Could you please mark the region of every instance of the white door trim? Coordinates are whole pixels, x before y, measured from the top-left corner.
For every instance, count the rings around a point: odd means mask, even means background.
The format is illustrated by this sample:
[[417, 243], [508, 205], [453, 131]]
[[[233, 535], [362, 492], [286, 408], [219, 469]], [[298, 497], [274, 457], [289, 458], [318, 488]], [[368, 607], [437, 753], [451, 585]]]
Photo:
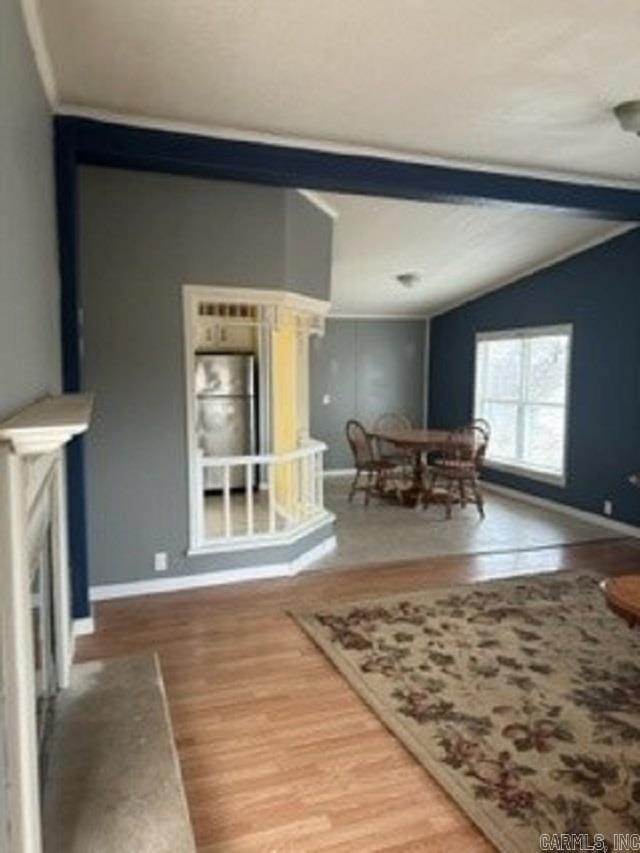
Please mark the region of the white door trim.
[[[247, 324], [257, 326], [259, 333], [258, 367], [261, 384], [259, 390], [260, 424], [268, 427], [270, 439], [272, 431], [270, 422], [272, 417], [270, 398], [271, 342], [270, 328], [277, 324], [283, 309], [290, 309], [303, 318], [303, 327], [308, 335], [314, 323], [316, 331], [322, 331], [325, 317], [330, 307], [330, 302], [287, 291], [237, 286], [233, 287], [193, 284], [184, 284], [182, 288], [183, 335], [184, 345], [186, 443], [188, 459], [188, 554], [201, 550], [204, 544], [201, 518], [202, 494], [195, 436], [194, 383], [195, 359], [195, 307], [199, 300], [219, 304], [227, 303], [239, 305], [259, 306], [262, 312], [257, 322], [247, 317]], [[261, 439], [262, 450], [266, 451], [263, 435]], [[243, 318], [235, 318], [234, 322], [243, 323]]]

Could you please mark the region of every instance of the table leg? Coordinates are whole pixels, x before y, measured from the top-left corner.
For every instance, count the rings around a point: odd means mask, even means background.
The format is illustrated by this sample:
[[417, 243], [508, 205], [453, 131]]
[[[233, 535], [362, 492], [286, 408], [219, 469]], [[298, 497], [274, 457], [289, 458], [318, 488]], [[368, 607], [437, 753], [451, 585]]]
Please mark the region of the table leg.
[[419, 503], [424, 492], [423, 480], [422, 479], [423, 474], [422, 451], [416, 449], [413, 453], [411, 486], [403, 492], [403, 503], [414, 506]]

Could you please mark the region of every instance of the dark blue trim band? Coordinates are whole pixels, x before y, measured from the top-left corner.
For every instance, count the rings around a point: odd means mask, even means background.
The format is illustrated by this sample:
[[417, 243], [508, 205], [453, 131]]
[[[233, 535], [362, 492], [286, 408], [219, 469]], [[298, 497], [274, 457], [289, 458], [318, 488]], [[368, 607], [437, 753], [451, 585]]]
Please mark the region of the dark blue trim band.
[[66, 129], [65, 138], [74, 138], [77, 162], [116, 166], [213, 178], [405, 198], [419, 200], [483, 203], [493, 202], [545, 207], [581, 215], [625, 221], [640, 220], [640, 191], [589, 184], [581, 184], [457, 168], [419, 164], [366, 156], [341, 154], [283, 146], [226, 140], [195, 135], [139, 128], [87, 119], [62, 116], [56, 118], [57, 127]]

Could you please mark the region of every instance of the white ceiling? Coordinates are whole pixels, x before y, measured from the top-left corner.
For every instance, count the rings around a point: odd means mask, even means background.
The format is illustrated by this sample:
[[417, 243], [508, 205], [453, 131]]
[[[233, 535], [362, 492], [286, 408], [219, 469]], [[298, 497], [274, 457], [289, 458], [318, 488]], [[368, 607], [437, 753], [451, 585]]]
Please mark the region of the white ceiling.
[[[555, 259], [632, 227], [593, 219], [582, 219], [549, 212], [505, 207], [438, 204], [323, 193], [321, 199], [335, 211], [332, 276], [332, 313], [350, 315], [431, 314], [503, 284]], [[410, 290], [402, 287], [395, 279], [396, 274], [409, 271], [419, 273], [423, 279]]]
[[640, 182], [640, 140], [619, 130], [610, 110], [619, 101], [640, 96], [640, 2], [634, 0], [469, 0], [167, 0], [31, 0], [39, 3], [60, 103], [148, 118], [155, 122], [183, 122], [214, 130], [242, 131], [335, 144], [366, 146], [410, 156], [425, 155], [528, 170], [549, 170], [601, 179]]

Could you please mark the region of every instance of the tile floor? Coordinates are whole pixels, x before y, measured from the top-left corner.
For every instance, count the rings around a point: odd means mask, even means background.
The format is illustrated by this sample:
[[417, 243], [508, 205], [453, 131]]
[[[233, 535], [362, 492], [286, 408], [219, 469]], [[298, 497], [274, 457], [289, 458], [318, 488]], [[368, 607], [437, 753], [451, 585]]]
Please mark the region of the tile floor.
[[424, 557], [522, 550], [619, 538], [609, 528], [585, 522], [559, 512], [538, 507], [528, 503], [486, 491], [486, 517], [481, 520], [474, 504], [464, 508], [454, 507], [452, 520], [446, 520], [443, 506], [431, 506], [427, 510], [401, 506], [382, 499], [372, 499], [368, 507], [364, 507], [364, 495], [358, 492], [352, 503], [348, 503], [349, 477], [327, 478], [325, 485], [325, 504], [336, 516], [337, 550], [322, 561], [322, 567], [375, 563]]

